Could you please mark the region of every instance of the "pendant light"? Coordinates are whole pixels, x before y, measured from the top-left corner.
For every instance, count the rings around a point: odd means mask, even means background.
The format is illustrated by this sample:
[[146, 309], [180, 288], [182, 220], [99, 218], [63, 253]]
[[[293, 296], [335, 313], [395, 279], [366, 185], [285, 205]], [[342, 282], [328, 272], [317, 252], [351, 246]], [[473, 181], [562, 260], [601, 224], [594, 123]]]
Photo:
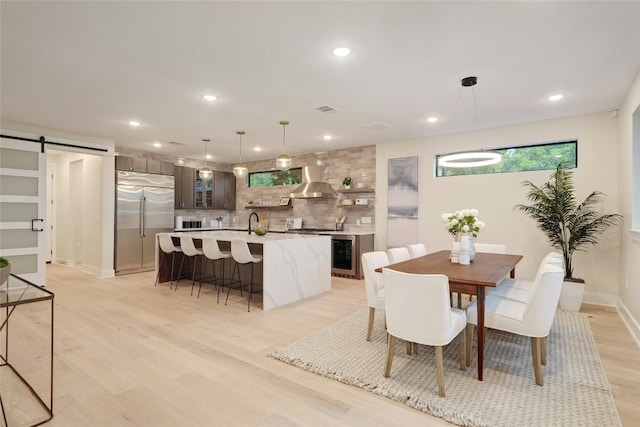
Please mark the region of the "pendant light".
[[233, 168], [233, 173], [236, 178], [243, 178], [247, 175], [248, 171], [246, 165], [242, 161], [242, 137], [245, 133], [245, 131], [236, 131], [236, 134], [238, 134], [240, 139], [239, 150], [239, 156], [240, 160], [239, 163], [235, 164]]
[[213, 171], [207, 167], [207, 146], [210, 139], [202, 139], [205, 145], [205, 166], [199, 170], [199, 177], [204, 181], [208, 181], [212, 179], [213, 175]]
[[276, 158], [276, 168], [282, 171], [286, 171], [290, 169], [292, 164], [292, 158], [286, 154], [284, 150], [285, 148], [286, 124], [288, 126], [289, 122], [284, 120], [278, 123], [283, 126], [283, 143], [282, 154]]
[[[501, 162], [502, 156], [499, 152], [480, 150], [478, 151], [470, 151], [447, 154], [438, 158], [438, 165], [443, 167], [458, 168], [478, 167], [492, 165]], [[479, 123], [478, 119], [475, 92], [473, 88], [477, 83], [477, 77], [472, 76], [461, 79], [461, 83], [462, 87], [472, 87], [473, 103], [476, 125], [479, 133]], [[456, 103], [456, 111], [458, 105]]]

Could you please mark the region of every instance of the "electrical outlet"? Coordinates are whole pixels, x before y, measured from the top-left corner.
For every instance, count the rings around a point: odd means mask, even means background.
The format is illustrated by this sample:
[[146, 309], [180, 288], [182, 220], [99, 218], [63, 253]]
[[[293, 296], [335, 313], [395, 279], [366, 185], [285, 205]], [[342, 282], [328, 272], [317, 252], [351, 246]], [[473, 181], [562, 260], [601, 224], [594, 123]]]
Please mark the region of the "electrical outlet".
[[361, 223], [364, 224], [371, 224], [371, 217], [362, 217], [361, 219]]

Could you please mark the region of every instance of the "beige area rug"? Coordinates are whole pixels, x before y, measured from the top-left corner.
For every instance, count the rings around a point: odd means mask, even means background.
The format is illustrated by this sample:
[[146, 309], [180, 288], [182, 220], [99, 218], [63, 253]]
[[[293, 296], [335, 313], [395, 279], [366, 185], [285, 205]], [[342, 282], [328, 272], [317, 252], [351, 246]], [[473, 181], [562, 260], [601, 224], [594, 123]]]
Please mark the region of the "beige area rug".
[[411, 407], [461, 426], [562, 426], [621, 426], [609, 385], [598, 356], [588, 320], [588, 315], [569, 312], [558, 312], [550, 335], [547, 339], [547, 365], [543, 367], [544, 383], [543, 387], [535, 385], [531, 354], [530, 339], [490, 329], [485, 347], [484, 382], [477, 381], [476, 344], [474, 340], [472, 366], [463, 371], [459, 370], [459, 349], [457, 339], [444, 349], [446, 398], [438, 398], [434, 349], [427, 346], [419, 346], [418, 355], [407, 356], [405, 342], [398, 340], [390, 378], [384, 378], [383, 373], [386, 354], [386, 336], [382, 316], [377, 316], [372, 342], [365, 341], [368, 309], [364, 309], [344, 319], [269, 355], [275, 358], [308, 371], [402, 402]]

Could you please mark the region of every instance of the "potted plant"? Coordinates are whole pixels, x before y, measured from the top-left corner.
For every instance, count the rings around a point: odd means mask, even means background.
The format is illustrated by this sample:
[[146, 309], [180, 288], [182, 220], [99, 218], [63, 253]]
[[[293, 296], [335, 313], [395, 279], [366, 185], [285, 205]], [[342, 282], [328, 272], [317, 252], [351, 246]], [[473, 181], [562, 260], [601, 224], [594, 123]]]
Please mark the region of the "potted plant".
[[539, 229], [545, 233], [553, 247], [562, 250], [564, 260], [565, 276], [560, 301], [561, 308], [575, 311], [579, 311], [584, 293], [584, 280], [573, 276], [574, 269], [572, 262], [572, 258], [575, 251], [586, 251], [585, 246], [597, 244], [597, 235], [605, 231], [608, 227], [621, 222], [622, 216], [617, 214], [600, 214], [596, 207], [603, 198], [604, 194], [598, 191], [593, 191], [582, 203], [578, 204], [575, 199], [572, 172], [567, 170], [561, 162], [552, 174], [550, 181], [538, 187], [529, 181], [525, 181], [521, 184], [528, 189], [527, 198], [532, 204], [528, 205], [518, 204], [514, 208], [523, 211], [536, 221]]
[[348, 176], [344, 178], [342, 183], [345, 189], [350, 189], [351, 187], [352, 178]]
[[4, 284], [7, 280], [10, 274], [11, 266], [11, 265], [8, 260], [2, 257], [0, 257], [0, 285]]

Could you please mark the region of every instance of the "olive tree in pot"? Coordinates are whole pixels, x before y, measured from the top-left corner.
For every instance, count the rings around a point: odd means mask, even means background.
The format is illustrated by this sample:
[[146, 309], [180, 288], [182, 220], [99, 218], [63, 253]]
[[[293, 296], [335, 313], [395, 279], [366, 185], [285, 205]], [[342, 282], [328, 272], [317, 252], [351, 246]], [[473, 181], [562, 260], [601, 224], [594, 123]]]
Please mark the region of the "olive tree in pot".
[[527, 198], [532, 205], [517, 204], [514, 208], [523, 211], [536, 221], [539, 229], [545, 233], [553, 247], [562, 251], [564, 260], [565, 276], [560, 299], [561, 308], [575, 311], [579, 311], [583, 298], [585, 285], [584, 280], [573, 276], [574, 269], [572, 262], [572, 258], [575, 251], [586, 251], [585, 246], [597, 244], [597, 235], [603, 232], [609, 227], [620, 222], [623, 216], [616, 214], [600, 214], [596, 207], [605, 195], [598, 191], [593, 191], [580, 205], [576, 202], [572, 174], [561, 162], [550, 176], [550, 181], [538, 186], [529, 181], [525, 181], [521, 184], [528, 189]]

